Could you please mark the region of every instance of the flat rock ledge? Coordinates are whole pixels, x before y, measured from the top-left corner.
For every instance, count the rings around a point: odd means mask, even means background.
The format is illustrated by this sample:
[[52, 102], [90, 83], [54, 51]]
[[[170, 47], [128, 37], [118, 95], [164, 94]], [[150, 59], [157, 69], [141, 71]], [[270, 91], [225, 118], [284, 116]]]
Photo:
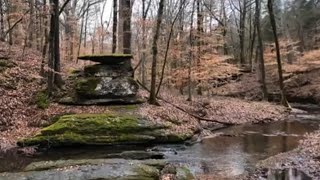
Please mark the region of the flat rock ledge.
[[78, 57], [78, 59], [83, 60], [91, 61], [96, 62], [103, 64], [113, 65], [114, 64], [119, 64], [129, 60], [133, 58], [133, 55], [129, 54], [94, 54], [92, 55], [83, 55]]
[[42, 129], [39, 134], [32, 137], [26, 138], [18, 141], [18, 145], [22, 147], [30, 146], [51, 147], [69, 146], [78, 145], [149, 145], [163, 143], [176, 143], [183, 142], [188, 139], [191, 138], [190, 135], [181, 133], [181, 134], [170, 133], [170, 127], [168, 126], [156, 124], [144, 119], [132, 116], [115, 115], [110, 113], [111, 114], [78, 114], [61, 116], [58, 120], [49, 126]]
[[[174, 166], [173, 168], [163, 160], [155, 160], [153, 159], [141, 161], [134, 160], [114, 159], [84, 159], [80, 160], [68, 160], [48, 161], [36, 162], [32, 163], [25, 168], [23, 172], [7, 173], [0, 173], [0, 179], [5, 180], [26, 180], [24, 179], [41, 180], [46, 179], [50, 180], [59, 179], [77, 179], [81, 180], [94, 179], [106, 179], [129, 180], [155, 180], [162, 179], [168, 175], [179, 180], [193, 180], [195, 178], [188, 168], [183, 166]], [[173, 170], [168, 171], [168, 167]]]

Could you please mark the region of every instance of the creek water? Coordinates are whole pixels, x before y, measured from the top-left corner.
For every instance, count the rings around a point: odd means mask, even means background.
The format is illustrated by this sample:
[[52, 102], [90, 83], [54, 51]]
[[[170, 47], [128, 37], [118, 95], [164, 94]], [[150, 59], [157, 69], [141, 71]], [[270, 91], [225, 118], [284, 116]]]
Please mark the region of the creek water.
[[204, 139], [201, 143], [182, 149], [178, 149], [176, 153], [167, 153], [167, 158], [175, 162], [184, 163], [188, 164], [195, 174], [200, 174], [213, 175], [217, 177], [231, 177], [239, 175], [247, 171], [253, 170], [255, 164], [259, 161], [280, 153], [289, 151], [297, 147], [300, 139], [302, 139], [304, 134], [319, 129], [319, 123], [311, 120], [287, 120], [289, 121], [278, 122], [261, 125], [244, 125], [230, 128], [222, 131], [220, 136], [211, 138]]
[[257, 162], [279, 153], [289, 151], [297, 147], [299, 142], [306, 134], [319, 129], [320, 119], [320, 112], [317, 110], [312, 110], [311, 112], [297, 113], [293, 115], [286, 121], [276, 122], [265, 124], [244, 125], [236, 126], [216, 131], [217, 136], [206, 138], [199, 143], [190, 146], [182, 145], [161, 145], [153, 147], [139, 147], [133, 146], [124, 148], [124, 147], [94, 147], [57, 149], [31, 157], [25, 156], [15, 152], [8, 152], [0, 155], [0, 172], [9, 171], [19, 171], [32, 162], [36, 161], [66, 159], [81, 159], [104, 158], [107, 154], [129, 150], [139, 150], [152, 149], [163, 153], [168, 162], [186, 164], [194, 174], [219, 177], [234, 177], [248, 171], [252, 170]]

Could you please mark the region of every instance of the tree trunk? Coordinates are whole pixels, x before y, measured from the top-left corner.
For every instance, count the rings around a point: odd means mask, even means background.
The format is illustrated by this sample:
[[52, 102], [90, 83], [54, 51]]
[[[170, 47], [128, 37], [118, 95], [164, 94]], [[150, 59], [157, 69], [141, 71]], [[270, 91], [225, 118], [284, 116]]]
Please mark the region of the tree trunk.
[[152, 62], [151, 83], [149, 102], [149, 103], [154, 105], [157, 104], [156, 99], [156, 79], [157, 71], [156, 73], [157, 65], [157, 56], [158, 50], [157, 45], [159, 37], [161, 23], [162, 21], [163, 12], [165, 1], [166, 0], [160, 0], [159, 5], [158, 13], [157, 18], [157, 22], [155, 31], [153, 39], [152, 48], [152, 53], [153, 57]]
[[4, 34], [4, 27], [5, 29], [4, 25], [5, 27], [4, 20], [4, 15], [3, 4], [4, 6], [3, 0], [0, 0], [0, 41], [5, 41]]
[[246, 22], [247, 4], [247, 0], [243, 0], [242, 6], [239, 2], [240, 6], [240, 18], [239, 29], [239, 33], [240, 51], [240, 64], [243, 65], [245, 64], [245, 51], [244, 53], [245, 47], [245, 26]]
[[[265, 72], [264, 55], [264, 51], [262, 39], [261, 34], [260, 22], [261, 6], [261, 0], [255, 0], [256, 5], [255, 24], [257, 31], [258, 40], [259, 56], [259, 60], [261, 80], [261, 86], [263, 95], [263, 99], [268, 99], [268, 93], [266, 83]], [[252, 59], [251, 60], [252, 62]]]
[[60, 50], [59, 43], [60, 45], [59, 30], [59, 0], [50, 0], [50, 2], [53, 6], [53, 10], [51, 16], [50, 34], [49, 45], [49, 50], [50, 54], [48, 63], [49, 65], [48, 86], [48, 94], [52, 96], [53, 88], [56, 87], [60, 87], [62, 83], [62, 79], [60, 73]]
[[54, 47], [54, 69], [55, 73], [54, 80], [54, 84], [59, 87], [60, 87], [61, 83], [62, 83], [62, 79], [60, 74], [59, 73], [61, 72], [60, 65], [60, 41], [59, 34], [60, 36], [59, 29], [60, 31], [59, 24], [59, 0], [54, 0], [55, 7], [54, 10]]
[[113, 25], [112, 40], [112, 53], [115, 53], [116, 52], [117, 44], [117, 28], [118, 22], [117, 11], [118, 13], [117, 8], [118, 8], [117, 5], [118, 7], [117, 2], [119, 0], [113, 0]]
[[28, 37], [27, 46], [31, 48], [33, 45], [33, 41], [34, 25], [34, 8], [35, 4], [34, 0], [29, 0], [30, 12], [29, 11], [30, 16], [29, 25], [28, 34], [29, 32]]
[[[49, 43], [49, 47], [48, 64], [48, 77], [47, 81], [48, 89], [48, 95], [51, 96], [53, 92], [54, 88], [54, 61], [55, 59], [54, 54], [55, 56], [54, 49], [54, 24], [54, 16], [55, 12], [53, 12], [51, 13], [50, 22], [50, 29], [48, 43]], [[54, 3], [53, 5], [53, 0], [50, 0], [50, 4], [54, 7], [51, 8], [54, 9], [55, 7]]]
[[285, 106], [286, 107], [290, 107], [290, 106], [286, 98], [285, 90], [283, 81], [282, 68], [281, 58], [279, 42], [277, 33], [277, 29], [276, 25], [275, 16], [273, 10], [273, 0], [268, 0], [268, 10], [270, 18], [271, 25], [272, 27], [273, 33], [276, 49], [277, 60], [278, 68], [279, 79], [279, 83], [281, 94], [281, 104]]
[[189, 49], [189, 53], [188, 70], [188, 96], [187, 101], [192, 101], [192, 81], [191, 72], [193, 57], [193, 35], [193, 20], [195, 8], [195, 1], [197, 0], [194, 0], [192, 8], [191, 18], [190, 23], [189, 42], [190, 47]]
[[126, 54], [131, 54], [131, 10], [131, 0], [124, 0], [123, 15], [124, 19], [123, 20], [123, 53]]
[[[48, 43], [49, 39], [48, 34], [48, 20], [47, 15], [43, 14], [44, 28], [44, 34], [43, 32], [44, 39], [44, 43], [42, 49], [42, 60], [41, 64], [40, 75], [44, 77], [45, 73], [44, 72], [45, 60], [48, 47]], [[43, 0], [43, 13], [46, 13], [47, 11], [47, 0]]]
[[[84, 15], [83, 17], [82, 15], [80, 28], [79, 41], [77, 53], [77, 56], [81, 55], [80, 54], [81, 47], [82, 41], [83, 36], [82, 38], [83, 31], [84, 21]], [[78, 57], [76, 60], [76, 63], [78, 63]]]
[[175, 23], [184, 7], [186, 0], [183, 0], [183, 1], [180, 5], [178, 13], [177, 13], [172, 22], [170, 26], [170, 30], [166, 44], [164, 59], [164, 61], [162, 67], [160, 79], [157, 91], [156, 90], [156, 95], [157, 97], [159, 93], [161, 88], [164, 76], [166, 64], [167, 64], [168, 54], [169, 52], [171, 39], [174, 33], [174, 29]]
[[70, 4], [68, 5], [66, 5], [66, 9], [64, 11], [66, 18], [64, 31], [64, 35], [65, 37], [63, 45], [64, 47], [64, 60], [67, 61], [71, 61], [71, 40], [72, 42], [71, 34], [72, 24], [71, 26], [72, 20], [70, 12], [71, 6]]
[[104, 50], [105, 33], [105, 31], [104, 22], [103, 22], [105, 7], [107, 2], [106, 0], [103, 4], [101, 11], [100, 18], [101, 33], [100, 42], [100, 53], [103, 54]]
[[147, 8], [146, 5], [146, 0], [142, 0], [142, 33], [142, 46], [141, 67], [141, 74], [142, 84], [145, 85], [146, 83], [146, 74], [145, 70], [146, 60], [146, 53], [147, 49], [146, 40], [146, 20], [148, 12], [149, 7], [151, 2], [151, 0], [149, 0], [149, 3]]
[[119, 11], [118, 28], [118, 51], [119, 53], [123, 53], [123, 39], [124, 37], [123, 38], [124, 33], [123, 29], [124, 21], [124, 9], [125, 5], [124, 4], [126, 0], [119, 0]]
[[89, 3], [88, 6], [86, 10], [86, 14], [85, 17], [86, 15], [85, 19], [84, 32], [84, 48], [86, 48], [87, 44], [87, 33], [88, 21], [89, 7]]
[[204, 32], [203, 27], [203, 20], [202, 7], [200, 1], [201, 0], [197, 0], [197, 46], [198, 50], [197, 59], [197, 66], [201, 65], [200, 64], [201, 50], [202, 40], [203, 30]]

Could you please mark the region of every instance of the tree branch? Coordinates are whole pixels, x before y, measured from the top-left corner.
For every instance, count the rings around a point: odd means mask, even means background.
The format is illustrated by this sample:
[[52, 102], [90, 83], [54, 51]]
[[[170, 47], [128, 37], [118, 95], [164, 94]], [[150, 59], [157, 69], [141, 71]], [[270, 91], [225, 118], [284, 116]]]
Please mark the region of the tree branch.
[[6, 37], [10, 31], [12, 31], [16, 25], [18, 25], [23, 19], [25, 14], [26, 16], [27, 12], [28, 14], [30, 10], [29, 10], [27, 11], [26, 11], [22, 17], [18, 20], [4, 33], [4, 37]]
[[71, 0], [66, 0], [62, 6], [59, 11], [59, 16], [61, 14], [66, 6]]
[[[164, 102], [169, 104], [175, 108], [193, 117], [200, 121], [214, 122], [220, 124], [227, 126], [231, 126], [236, 124], [233, 123], [223, 122], [217, 120], [204, 118], [197, 115], [193, 114], [182, 108], [166, 100], [159, 96], [155, 97], [160, 100], [164, 101]], [[149, 92], [151, 91], [139, 81], [137, 79], [137, 83], [144, 89]]]

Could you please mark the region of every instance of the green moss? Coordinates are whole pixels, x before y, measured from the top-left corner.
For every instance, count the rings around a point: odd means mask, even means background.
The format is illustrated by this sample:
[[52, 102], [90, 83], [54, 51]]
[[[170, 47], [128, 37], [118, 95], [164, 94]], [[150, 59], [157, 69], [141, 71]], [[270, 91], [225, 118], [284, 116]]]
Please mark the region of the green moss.
[[37, 93], [35, 98], [35, 102], [38, 108], [44, 109], [48, 108], [49, 104], [49, 97], [46, 92], [42, 91]]
[[41, 145], [42, 146], [59, 146], [82, 145], [97, 145], [138, 144], [146, 143], [150, 144], [157, 143], [177, 143], [185, 141], [192, 136], [192, 134], [184, 133], [185, 134], [177, 133], [166, 133], [169, 127], [164, 125], [155, 124], [147, 120], [142, 119], [132, 115], [120, 115], [112, 113], [104, 113], [102, 114], [78, 114], [64, 115], [59, 117], [50, 125], [42, 129], [39, 134], [33, 137], [24, 139], [19, 141], [18, 145], [23, 146]]
[[45, 170], [61, 168], [71, 166], [91, 165], [98, 165], [107, 162], [107, 160], [101, 159], [81, 159], [79, 160], [64, 160], [50, 161], [46, 161], [34, 162], [28, 165], [24, 170], [25, 171], [41, 171]]
[[101, 78], [97, 77], [90, 77], [86, 78], [82, 78], [77, 80], [76, 83], [76, 91], [81, 94], [93, 93], [95, 90], [97, 86], [101, 80]]
[[196, 178], [194, 176], [187, 167], [183, 166], [184, 167], [178, 167], [176, 170], [176, 180], [195, 180]]
[[138, 174], [130, 176], [123, 178], [126, 180], [155, 180], [159, 179], [160, 175], [160, 171], [157, 168], [150, 166], [142, 164], [141, 164], [134, 168], [134, 171]]
[[130, 142], [129, 144], [133, 144], [146, 143], [151, 141], [154, 140], [154, 137], [145, 135], [126, 134], [116, 135], [84, 135], [71, 132], [66, 132], [62, 134], [50, 135], [40, 135], [17, 142], [19, 146], [31, 146], [35, 145], [48, 146], [58, 147], [61, 146], [84, 145], [117, 145], [126, 144]]
[[78, 69], [69, 69], [68, 72], [69, 74], [74, 75], [79, 75], [82, 71]]
[[110, 106], [110, 109], [117, 111], [123, 111], [121, 110], [130, 111], [137, 110], [138, 106], [134, 104], [132, 105], [122, 105], [116, 106], [118, 105]]
[[150, 126], [144, 125], [139, 123], [139, 121], [136, 117], [132, 116], [122, 116], [110, 114], [79, 114], [75, 115], [67, 115], [63, 116], [55, 123], [48, 127], [43, 129], [41, 132], [45, 135], [57, 134], [61, 134], [70, 131], [75, 133], [82, 134], [93, 133], [97, 135], [106, 134], [106, 132], [111, 133], [129, 133], [138, 131], [144, 131], [158, 129], [164, 127], [154, 126]]
[[162, 129], [167, 127], [152, 124], [145, 121], [142, 121], [133, 116], [122, 116], [111, 114], [79, 114], [75, 115], [65, 115], [60, 117], [56, 122], [49, 126], [42, 129], [39, 135], [19, 141], [20, 146], [40, 145], [47, 146], [45, 145], [60, 146], [77, 144], [94, 145], [128, 144], [136, 144], [152, 142], [156, 140], [160, 134], [158, 133], [158, 129]]

